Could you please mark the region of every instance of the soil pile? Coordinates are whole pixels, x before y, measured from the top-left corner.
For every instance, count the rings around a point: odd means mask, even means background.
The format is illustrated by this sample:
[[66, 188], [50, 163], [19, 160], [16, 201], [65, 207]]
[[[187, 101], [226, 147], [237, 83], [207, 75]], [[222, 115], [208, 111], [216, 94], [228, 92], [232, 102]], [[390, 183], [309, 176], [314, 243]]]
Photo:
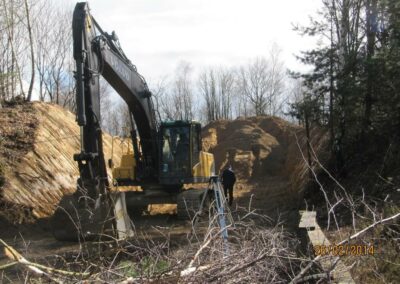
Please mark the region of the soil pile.
[[[30, 222], [38, 218], [50, 216], [63, 195], [75, 191], [78, 174], [77, 164], [73, 159], [73, 154], [80, 152], [80, 133], [79, 128], [75, 121], [75, 115], [59, 106], [45, 103], [35, 102], [7, 106], [0, 110], [0, 214], [8, 220], [14, 223]], [[118, 163], [123, 151], [128, 146], [119, 139], [114, 138], [113, 147], [113, 160]], [[105, 156], [107, 160], [111, 158], [112, 144], [112, 139], [110, 135], [104, 133], [103, 138]]]
[[[239, 179], [257, 182], [269, 176], [278, 176], [289, 179], [291, 182], [293, 189], [297, 190], [302, 187], [307, 177], [307, 166], [303, 157], [307, 157], [306, 150], [306, 140], [304, 128], [288, 122], [278, 117], [264, 116], [241, 118], [231, 121], [225, 121], [225, 120], [212, 122], [203, 129], [203, 148], [214, 154], [215, 158], [217, 172], [229, 165], [232, 165]], [[311, 135], [312, 138], [311, 143], [316, 153], [321, 153], [326, 145], [327, 137], [326, 133], [320, 130], [313, 129]]]
[[[77, 164], [72, 156], [80, 151], [80, 139], [79, 128], [76, 123], [74, 114], [56, 105], [36, 102], [27, 104], [18, 104], [1, 109], [0, 114], [0, 215], [15, 223], [28, 222], [51, 215], [62, 196], [75, 191], [78, 174]], [[277, 117], [261, 116], [259, 117], [241, 118], [231, 121], [220, 121], [212, 122], [203, 129], [203, 148], [214, 154], [217, 172], [228, 165], [232, 165], [242, 183], [250, 182], [264, 184], [269, 177], [278, 178], [277, 184], [289, 183], [291, 188], [297, 192], [308, 178], [308, 170], [302, 154], [306, 157], [306, 142], [304, 129]], [[117, 164], [122, 154], [128, 147], [121, 139], [115, 139], [112, 148], [112, 138], [104, 133], [103, 141], [106, 161], [110, 158], [113, 147], [113, 159]], [[327, 135], [323, 131], [313, 130], [311, 143], [316, 153], [320, 153], [326, 143]]]

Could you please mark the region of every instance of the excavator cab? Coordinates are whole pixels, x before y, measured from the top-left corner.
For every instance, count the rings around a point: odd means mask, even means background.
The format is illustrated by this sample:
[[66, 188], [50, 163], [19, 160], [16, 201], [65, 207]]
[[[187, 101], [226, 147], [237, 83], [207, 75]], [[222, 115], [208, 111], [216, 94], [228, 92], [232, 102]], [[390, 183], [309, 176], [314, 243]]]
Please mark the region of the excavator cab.
[[[161, 123], [158, 137], [159, 153], [159, 184], [164, 185], [179, 185], [191, 183], [197, 183], [208, 182], [210, 176], [214, 175], [214, 159], [212, 154], [202, 151], [201, 146], [201, 124], [193, 121], [169, 121]], [[130, 152], [122, 156], [120, 166], [113, 168], [113, 177], [115, 182], [119, 185], [138, 185], [137, 174], [137, 166], [134, 154]]]
[[201, 148], [201, 123], [185, 121], [162, 122], [160, 129], [160, 178], [161, 183], [166, 184], [180, 184], [193, 182], [193, 168], [199, 163]]

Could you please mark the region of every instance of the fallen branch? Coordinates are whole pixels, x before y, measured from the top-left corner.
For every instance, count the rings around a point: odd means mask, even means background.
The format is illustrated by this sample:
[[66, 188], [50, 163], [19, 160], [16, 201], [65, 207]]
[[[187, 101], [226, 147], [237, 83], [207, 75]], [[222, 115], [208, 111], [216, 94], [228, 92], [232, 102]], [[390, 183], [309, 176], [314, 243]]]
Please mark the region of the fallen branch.
[[[77, 276], [85, 278], [89, 276], [90, 274], [86, 272], [81, 273], [77, 272], [73, 272], [61, 270], [50, 267], [45, 266], [37, 263], [32, 262], [23, 257], [20, 253], [1, 239], [0, 238], [0, 242], [4, 247], [4, 251], [6, 256], [11, 260], [15, 261], [14, 265], [18, 263], [25, 266], [36, 274], [40, 276], [46, 276], [55, 281], [52, 277], [52, 274], [57, 274], [65, 276], [73, 276], [77, 277]], [[11, 266], [11, 264], [8, 265]]]
[[208, 246], [212, 239], [213, 238], [209, 238], [199, 249], [196, 253], [191, 261], [188, 266], [187, 269], [191, 268], [198, 257], [203, 250]]
[[204, 270], [208, 268], [208, 266], [204, 266], [194, 267], [193, 265], [196, 260], [204, 249], [207, 248], [211, 241], [213, 241], [216, 237], [217, 236], [222, 233], [222, 231], [230, 227], [230, 225], [223, 228], [216, 234], [217, 235], [211, 236], [211, 232], [213, 231], [213, 227], [208, 234], [207, 233], [206, 240], [208, 237], [208, 239], [198, 250], [191, 261], [190, 262], [187, 268], [180, 272], [181, 277], [183, 277], [193, 273], [198, 270]]
[[349, 242], [349, 241], [359, 237], [365, 233], [366, 232], [380, 224], [385, 224], [395, 220], [400, 217], [400, 213], [398, 213], [392, 216], [378, 221], [374, 223], [367, 227], [355, 234], [354, 234], [347, 239], [342, 241], [336, 245], [341, 245], [346, 243]]
[[210, 281], [213, 281], [217, 279], [218, 278], [228, 275], [230, 275], [246, 268], [251, 266], [256, 263], [262, 260], [267, 257], [273, 257], [276, 255], [271, 255], [264, 253], [260, 255], [260, 256], [253, 260], [247, 263], [245, 263], [230, 270], [226, 272], [218, 274], [211, 278]]
[[8, 268], [17, 264], [19, 263], [15, 261], [14, 262], [8, 263], [4, 265], [0, 266], [0, 270], [4, 270]]
[[180, 272], [180, 276], [183, 277], [185, 277], [197, 271], [202, 271], [206, 270], [210, 268], [210, 265], [203, 265], [205, 266], [193, 267], [189, 267], [184, 270]]
[[317, 280], [326, 279], [330, 279], [329, 275], [326, 273], [319, 273], [321, 274], [317, 274], [306, 276], [300, 279], [295, 282], [297, 284], [307, 282], [311, 280]]
[[[378, 225], [382, 225], [390, 222], [395, 220], [400, 217], [400, 213], [398, 213], [390, 217], [375, 222], [369, 226], [358, 232], [354, 234], [347, 239], [343, 240], [340, 242], [335, 245], [342, 245], [347, 243], [361, 236], [367, 232], [368, 231], [374, 228]], [[299, 280], [304, 277], [305, 273], [311, 268], [313, 264], [317, 262], [321, 257], [321, 255], [319, 255], [313, 259], [298, 275], [292, 279], [291, 284], [298, 283]], [[334, 269], [334, 265], [331, 269], [332, 270]]]

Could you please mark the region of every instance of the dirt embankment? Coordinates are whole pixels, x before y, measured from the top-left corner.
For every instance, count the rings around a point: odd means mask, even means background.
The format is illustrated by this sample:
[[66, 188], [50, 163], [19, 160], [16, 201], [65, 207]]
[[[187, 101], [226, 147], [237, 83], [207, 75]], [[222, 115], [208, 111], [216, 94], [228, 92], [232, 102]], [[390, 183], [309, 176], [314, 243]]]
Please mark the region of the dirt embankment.
[[[305, 130], [301, 127], [288, 122], [278, 117], [264, 116], [259, 117], [241, 118], [231, 121], [220, 121], [212, 122], [204, 128], [203, 135], [203, 148], [213, 153], [215, 157], [217, 171], [220, 171], [228, 165], [232, 165], [238, 176], [241, 180], [247, 183], [252, 183], [265, 184], [265, 188], [272, 185], [264, 182], [267, 178], [269, 183], [277, 183], [282, 184], [282, 180], [286, 182], [284, 187], [289, 187], [292, 193], [296, 193], [302, 188], [307, 179], [308, 172], [304, 157], [307, 157], [306, 150], [306, 141]], [[312, 139], [311, 143], [313, 148], [316, 153], [322, 153], [327, 144], [327, 137], [326, 132], [317, 129], [313, 129], [311, 135]]]
[[[51, 215], [63, 195], [75, 191], [78, 172], [77, 164], [73, 159], [73, 154], [80, 152], [80, 139], [79, 128], [76, 123], [74, 114], [56, 105], [34, 102], [34, 103], [15, 105], [1, 109], [0, 117], [0, 215], [15, 223], [29, 222], [39, 218]], [[114, 161], [119, 161], [124, 147], [128, 146], [119, 139], [114, 138], [113, 157]], [[104, 134], [103, 139], [106, 159], [111, 158], [112, 138], [108, 134]]]
[[[51, 215], [63, 195], [75, 191], [78, 172], [77, 165], [72, 156], [80, 151], [80, 137], [74, 114], [55, 105], [36, 102], [29, 104], [23, 104], [3, 108], [0, 113], [0, 215], [15, 223], [27, 222]], [[256, 187], [260, 206], [269, 206], [266, 200], [274, 194], [278, 194], [275, 199], [280, 200], [282, 195], [297, 193], [307, 179], [307, 168], [299, 149], [305, 150], [305, 140], [304, 129], [277, 117], [262, 116], [262, 117], [241, 118], [231, 121], [219, 121], [211, 123], [203, 129], [203, 147], [215, 155], [217, 172], [230, 164], [236, 172], [239, 179], [236, 194], [241, 196], [246, 203]], [[327, 136], [321, 131], [312, 130], [312, 144], [316, 152], [321, 152]], [[113, 160], [117, 162], [127, 145], [118, 139], [114, 139]], [[106, 159], [111, 158], [112, 138], [104, 133], [104, 150]]]

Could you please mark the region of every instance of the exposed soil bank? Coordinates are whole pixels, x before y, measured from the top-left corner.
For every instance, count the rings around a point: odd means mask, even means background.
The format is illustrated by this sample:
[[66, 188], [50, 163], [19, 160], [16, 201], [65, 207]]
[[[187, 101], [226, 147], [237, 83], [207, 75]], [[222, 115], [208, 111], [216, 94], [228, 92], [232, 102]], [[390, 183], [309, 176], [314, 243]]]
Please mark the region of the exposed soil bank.
[[[75, 191], [78, 174], [77, 164], [73, 159], [73, 154], [80, 152], [80, 139], [79, 128], [75, 121], [75, 115], [57, 105], [38, 102], [15, 105], [3, 108], [0, 113], [0, 162], [1, 166], [0, 201], [0, 215], [13, 223], [31, 222], [37, 219], [50, 216], [63, 195]], [[103, 134], [104, 150], [106, 159], [110, 159], [113, 147], [113, 159], [119, 162], [124, 146], [126, 151], [127, 145], [118, 138], [114, 138], [113, 146], [111, 135]]]

